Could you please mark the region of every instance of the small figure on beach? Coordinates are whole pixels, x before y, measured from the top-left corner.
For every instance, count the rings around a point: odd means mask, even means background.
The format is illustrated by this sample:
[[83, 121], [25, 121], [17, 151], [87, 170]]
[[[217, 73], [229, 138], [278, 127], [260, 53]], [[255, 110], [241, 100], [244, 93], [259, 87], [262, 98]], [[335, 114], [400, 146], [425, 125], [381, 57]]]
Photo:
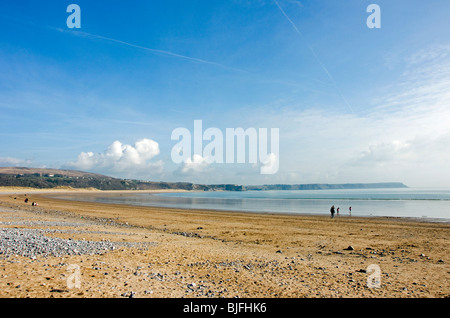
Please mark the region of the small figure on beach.
[[331, 208], [330, 207], [331, 218], [334, 218], [335, 208], [333, 204]]
[[350, 205], [349, 209], [349, 213], [351, 217], [351, 212], [352, 208]]
[[340, 208], [338, 207], [336, 211], [337, 213], [338, 216], [339, 214], [339, 212]]
[[26, 204], [28, 202], [28, 198], [27, 197], [24, 201]]

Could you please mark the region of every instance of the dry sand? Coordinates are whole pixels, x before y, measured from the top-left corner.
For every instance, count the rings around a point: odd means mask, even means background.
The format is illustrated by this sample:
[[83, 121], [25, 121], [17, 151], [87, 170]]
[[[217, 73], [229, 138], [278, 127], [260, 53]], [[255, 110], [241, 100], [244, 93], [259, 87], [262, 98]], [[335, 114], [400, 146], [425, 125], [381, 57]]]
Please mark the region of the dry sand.
[[[140, 243], [133, 247], [122, 247], [101, 254], [38, 257], [34, 259], [20, 256], [0, 255], [0, 297], [81, 297], [85, 298], [102, 297], [168, 297], [172, 298], [191, 297], [289, 298], [308, 297], [379, 297], [398, 298], [402, 297], [439, 298], [450, 296], [450, 273], [449, 244], [450, 224], [425, 222], [396, 218], [366, 218], [339, 216], [332, 219], [328, 216], [301, 216], [190, 210], [116, 205], [69, 201], [47, 198], [45, 193], [27, 192], [28, 204], [24, 203], [25, 192], [12, 189], [12, 193], [0, 195], [0, 227], [39, 228], [36, 224], [27, 225], [16, 221], [31, 220], [67, 222], [83, 222], [81, 227], [57, 227], [67, 232], [46, 234], [67, 239]], [[379, 288], [373, 288], [376, 281], [370, 279], [377, 273], [367, 270], [372, 263], [379, 268]], [[79, 270], [80, 286], [73, 286], [75, 272], [70, 269], [73, 263]], [[39, 202], [39, 206], [30, 206], [33, 201]]]

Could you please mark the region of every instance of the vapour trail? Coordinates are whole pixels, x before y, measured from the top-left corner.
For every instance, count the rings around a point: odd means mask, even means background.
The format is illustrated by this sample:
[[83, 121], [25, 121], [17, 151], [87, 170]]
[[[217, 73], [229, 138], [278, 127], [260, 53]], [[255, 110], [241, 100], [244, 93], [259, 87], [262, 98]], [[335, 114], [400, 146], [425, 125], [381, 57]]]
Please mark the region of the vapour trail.
[[278, 2], [279, 1], [275, 0], [274, 1], [276, 5], [294, 29], [298, 35], [302, 38], [304, 42], [316, 60], [333, 84], [348, 107], [353, 114], [354, 112], [351, 106], [338, 87], [336, 82], [333, 77], [322, 62], [320, 60], [312, 47], [311, 47], [306, 39], [302, 33], [295, 24], [289, 17], [281, 7]]
[[150, 52], [174, 57], [192, 61], [198, 63], [207, 64], [219, 67], [236, 71], [248, 73], [247, 71], [222, 64], [215, 62], [193, 57], [187, 56], [169, 51], [157, 49], [150, 48], [119, 40], [107, 37], [86, 32], [82, 31], [74, 30], [67, 30], [62, 28], [50, 26], [43, 26], [37, 25], [32, 21], [25, 21], [14, 17], [4, 16], [0, 13], [0, 17], [19, 23], [35, 27], [41, 27], [45, 29], [56, 31], [82, 37], [88, 37], [95, 38], [118, 43]]
[[246, 71], [215, 62], [193, 57], [183, 55], [169, 51], [157, 49], [150, 48], [138, 45], [120, 40], [90, 33], [82, 31], [72, 31], [70, 32], [76, 35], [95, 38], [113, 42], [147, 51], [153, 53], [159, 54], [166, 55], [187, 60], [199, 63], [212, 65], [223, 68], [241, 72], [246, 72]]

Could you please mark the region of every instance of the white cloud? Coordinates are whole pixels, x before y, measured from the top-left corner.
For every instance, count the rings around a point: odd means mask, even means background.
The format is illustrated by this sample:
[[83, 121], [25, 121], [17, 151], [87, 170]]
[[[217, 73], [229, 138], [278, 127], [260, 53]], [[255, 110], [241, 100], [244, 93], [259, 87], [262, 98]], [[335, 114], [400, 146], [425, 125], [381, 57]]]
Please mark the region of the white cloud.
[[28, 166], [31, 164], [31, 160], [27, 160], [10, 157], [0, 157], [0, 166]]
[[407, 160], [411, 159], [411, 143], [407, 142], [397, 141], [393, 141], [391, 142], [385, 142], [374, 145], [370, 145], [367, 150], [362, 151], [360, 157], [355, 160], [354, 164], [358, 165], [373, 166], [382, 166], [388, 163], [395, 161]]
[[179, 170], [178, 171], [182, 174], [194, 174], [203, 173], [207, 171], [210, 166], [208, 159], [197, 154], [194, 154], [192, 160], [191, 158], [187, 158], [182, 164]]
[[115, 141], [110, 145], [101, 153], [83, 152], [78, 155], [77, 160], [66, 164], [67, 167], [82, 170], [96, 171], [109, 174], [113, 174], [122, 177], [143, 179], [162, 172], [163, 161], [151, 162], [151, 160], [160, 153], [159, 144], [151, 139], [141, 139], [134, 144], [134, 146]]
[[260, 169], [261, 174], [274, 174], [278, 172], [279, 168], [279, 157], [275, 154], [274, 153], [270, 153], [263, 159], [261, 159], [261, 171]]
[[410, 65], [419, 64], [430, 61], [436, 61], [437, 59], [441, 60], [446, 58], [450, 56], [450, 45], [437, 44], [430, 47], [422, 49], [406, 57], [406, 62]]

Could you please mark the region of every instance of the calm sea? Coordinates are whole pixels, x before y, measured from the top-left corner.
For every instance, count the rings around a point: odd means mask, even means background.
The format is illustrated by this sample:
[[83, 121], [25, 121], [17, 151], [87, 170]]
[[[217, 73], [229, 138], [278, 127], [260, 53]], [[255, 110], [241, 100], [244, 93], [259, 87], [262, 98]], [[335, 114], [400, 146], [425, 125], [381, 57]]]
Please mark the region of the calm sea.
[[[432, 189], [404, 188], [400, 189], [362, 189], [350, 190], [346, 189], [326, 190], [262, 191], [246, 191], [184, 192], [152, 194], [146, 193], [124, 194], [117, 196], [101, 195], [89, 196], [86, 200], [109, 203], [182, 208], [191, 209], [209, 209], [216, 210], [299, 214], [330, 215], [331, 204], [340, 209], [339, 214], [343, 216], [350, 216], [349, 207], [351, 207], [351, 216], [381, 216], [418, 218], [426, 220], [450, 222], [450, 189]], [[77, 195], [71, 199], [85, 200]]]

